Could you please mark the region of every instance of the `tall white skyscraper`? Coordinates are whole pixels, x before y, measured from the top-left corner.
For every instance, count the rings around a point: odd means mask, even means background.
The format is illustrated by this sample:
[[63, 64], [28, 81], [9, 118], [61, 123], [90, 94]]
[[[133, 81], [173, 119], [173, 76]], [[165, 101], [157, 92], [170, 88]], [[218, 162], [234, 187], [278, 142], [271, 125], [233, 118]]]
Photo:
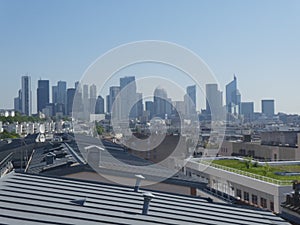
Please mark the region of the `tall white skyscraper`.
[[22, 89], [21, 93], [22, 93], [22, 113], [28, 116], [31, 116], [32, 114], [32, 100], [31, 83], [31, 77], [29, 76], [22, 76], [22, 82], [21, 80]]
[[222, 92], [218, 90], [218, 85], [216, 84], [206, 84], [206, 110], [208, 114], [215, 114], [213, 115], [215, 118], [219, 118], [221, 114], [222, 115], [223, 106], [222, 96]]
[[227, 112], [229, 113], [236, 114], [240, 114], [241, 95], [238, 89], [237, 88], [237, 79], [235, 75], [234, 74], [234, 79], [230, 83], [226, 85], [226, 104]]

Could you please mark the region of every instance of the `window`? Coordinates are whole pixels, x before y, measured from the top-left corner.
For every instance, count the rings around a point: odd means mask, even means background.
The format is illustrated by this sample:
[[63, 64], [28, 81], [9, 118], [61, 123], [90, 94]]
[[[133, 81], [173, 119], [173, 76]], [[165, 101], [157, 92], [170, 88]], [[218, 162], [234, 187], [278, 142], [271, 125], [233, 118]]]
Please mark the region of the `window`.
[[249, 193], [248, 192], [244, 192], [244, 199], [245, 201], [249, 201]]
[[271, 211], [274, 211], [274, 202], [270, 202], [270, 207]]
[[266, 208], [267, 208], [267, 200], [266, 199], [261, 197], [261, 207]]
[[240, 198], [242, 197], [242, 193], [240, 189], [236, 189], [236, 196]]
[[240, 149], [239, 152], [240, 155], [246, 155], [246, 150], [244, 149]]
[[257, 195], [252, 195], [252, 203], [255, 205], [257, 205], [257, 199], [258, 201]]

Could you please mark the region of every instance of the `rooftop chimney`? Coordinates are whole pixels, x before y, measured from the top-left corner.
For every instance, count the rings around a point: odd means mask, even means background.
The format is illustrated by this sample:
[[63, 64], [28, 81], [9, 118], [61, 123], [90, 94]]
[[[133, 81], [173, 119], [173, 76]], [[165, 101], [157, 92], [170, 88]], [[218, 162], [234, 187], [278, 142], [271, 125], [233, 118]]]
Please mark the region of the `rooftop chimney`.
[[134, 188], [134, 192], [138, 192], [139, 190], [139, 186], [140, 188], [141, 181], [145, 179], [146, 178], [141, 175], [135, 175], [136, 179], [136, 183]]
[[55, 156], [57, 156], [53, 153], [51, 152], [46, 155], [46, 159], [45, 160], [47, 165], [53, 164], [54, 162]]
[[149, 207], [151, 199], [155, 196], [153, 194], [149, 192], [145, 192], [144, 194], [143, 192], [144, 201], [142, 214], [144, 215], [148, 215]]

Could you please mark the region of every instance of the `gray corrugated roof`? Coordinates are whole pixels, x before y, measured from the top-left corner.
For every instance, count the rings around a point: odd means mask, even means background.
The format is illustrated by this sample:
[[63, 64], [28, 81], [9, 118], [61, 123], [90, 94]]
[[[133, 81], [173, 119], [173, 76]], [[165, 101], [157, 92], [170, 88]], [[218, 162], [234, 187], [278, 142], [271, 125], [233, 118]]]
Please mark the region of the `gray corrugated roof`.
[[[12, 173], [0, 179], [0, 222], [4, 224], [87, 224], [187, 224], [213, 224], [217, 225], [222, 224], [261, 224], [288, 224], [278, 217], [269, 212], [258, 210], [238, 207], [224, 204], [210, 203], [205, 199], [193, 197], [156, 192], [152, 192], [155, 197], [150, 204], [149, 215], [142, 215], [143, 197], [141, 191], [137, 193], [133, 192], [133, 188], [93, 182], [86, 182], [77, 180], [60, 178], [49, 177], [38, 175]], [[84, 206], [78, 206], [70, 201], [82, 198], [86, 199]]]

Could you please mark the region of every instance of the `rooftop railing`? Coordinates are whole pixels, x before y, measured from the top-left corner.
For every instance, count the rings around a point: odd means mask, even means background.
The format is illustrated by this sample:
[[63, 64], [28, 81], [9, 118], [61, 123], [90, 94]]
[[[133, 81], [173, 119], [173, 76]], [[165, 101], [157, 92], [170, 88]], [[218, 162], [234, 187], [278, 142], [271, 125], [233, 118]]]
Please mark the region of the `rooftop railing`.
[[0, 177], [1, 177], [13, 169], [13, 166], [11, 160], [12, 162], [13, 154], [15, 153], [10, 153], [8, 156], [3, 159], [0, 163]]
[[200, 160], [202, 161], [198, 161], [198, 163], [215, 168], [230, 172], [244, 176], [246, 176], [255, 179], [270, 183], [272, 183], [281, 186], [287, 186], [292, 185], [293, 180], [280, 180], [256, 174], [241, 170], [225, 166], [216, 164], [211, 162], [212, 161], [208, 161]]

